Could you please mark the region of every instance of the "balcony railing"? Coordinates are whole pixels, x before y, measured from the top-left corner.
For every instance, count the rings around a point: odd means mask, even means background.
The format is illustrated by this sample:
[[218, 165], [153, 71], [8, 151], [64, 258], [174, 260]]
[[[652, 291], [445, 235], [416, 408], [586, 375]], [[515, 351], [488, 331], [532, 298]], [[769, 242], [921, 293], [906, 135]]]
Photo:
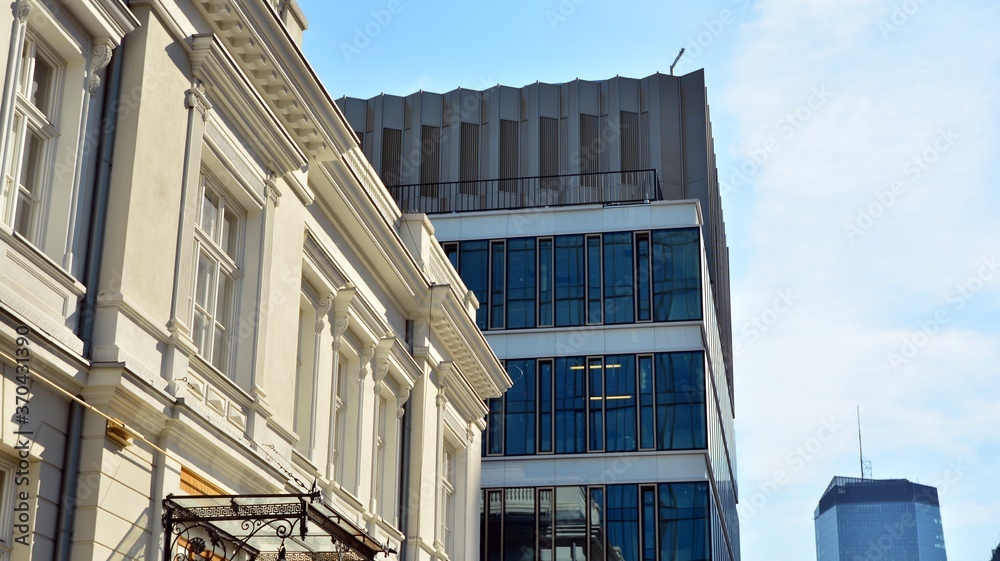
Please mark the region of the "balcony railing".
[[660, 188], [655, 168], [644, 170], [588, 173], [557, 175], [387, 186], [389, 192], [402, 212], [438, 213], [501, 210], [537, 207], [591, 204], [622, 204], [661, 199]]

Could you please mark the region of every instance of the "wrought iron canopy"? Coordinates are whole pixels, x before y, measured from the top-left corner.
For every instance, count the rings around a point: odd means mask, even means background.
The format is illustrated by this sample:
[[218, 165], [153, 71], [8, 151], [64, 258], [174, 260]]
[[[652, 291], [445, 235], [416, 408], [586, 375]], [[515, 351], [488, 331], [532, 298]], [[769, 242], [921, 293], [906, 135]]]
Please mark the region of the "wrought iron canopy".
[[176, 496], [172, 494], [163, 500], [164, 511], [163, 519], [166, 535], [163, 561], [177, 561], [193, 559], [272, 561], [283, 559], [289, 561], [372, 561], [379, 552], [387, 555], [395, 552], [377, 541], [321, 500], [319, 491], [301, 494], [276, 494]]

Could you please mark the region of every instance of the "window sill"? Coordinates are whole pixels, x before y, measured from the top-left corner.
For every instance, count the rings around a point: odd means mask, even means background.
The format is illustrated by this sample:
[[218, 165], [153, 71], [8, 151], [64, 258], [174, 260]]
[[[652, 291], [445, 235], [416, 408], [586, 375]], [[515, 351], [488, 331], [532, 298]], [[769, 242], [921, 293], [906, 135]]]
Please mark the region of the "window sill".
[[0, 224], [0, 238], [6, 241], [32, 264], [57, 281], [61, 285], [70, 290], [78, 297], [83, 296], [86, 292], [86, 287], [55, 261], [21, 234], [15, 231], [5, 224]]

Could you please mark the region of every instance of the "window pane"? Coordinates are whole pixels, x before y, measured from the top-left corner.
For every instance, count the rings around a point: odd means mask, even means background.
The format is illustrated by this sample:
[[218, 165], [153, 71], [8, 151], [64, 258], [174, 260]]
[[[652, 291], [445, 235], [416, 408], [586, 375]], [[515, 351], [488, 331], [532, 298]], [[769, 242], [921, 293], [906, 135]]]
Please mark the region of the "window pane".
[[506, 436], [505, 449], [505, 455], [522, 455], [535, 453], [535, 369], [533, 360], [509, 360], [507, 364], [507, 372], [513, 381], [512, 388], [505, 393], [506, 406], [504, 427]]
[[503, 398], [490, 398], [488, 404], [489, 411], [488, 418], [488, 446], [487, 453], [493, 455], [503, 453]]
[[535, 327], [536, 266], [535, 247], [536, 241], [535, 237], [507, 240], [507, 253], [508, 257], [506, 281], [507, 307], [507, 322], [505, 326], [509, 329], [526, 328]]
[[538, 408], [539, 412], [538, 429], [538, 452], [552, 452], [552, 361], [542, 361], [538, 363]]
[[223, 372], [228, 374], [229, 340], [229, 335], [217, 325], [214, 330], [214, 338], [213, 342], [211, 364]]
[[656, 412], [658, 449], [665, 450], [705, 448], [707, 444], [703, 355], [700, 351], [656, 354]]
[[477, 324], [480, 329], [487, 329], [488, 303], [488, 241], [468, 241], [460, 243], [459, 274], [468, 289], [474, 292], [480, 305], [477, 311]]
[[642, 487], [642, 536], [643, 540], [642, 547], [643, 554], [642, 561], [657, 561], [657, 538], [656, 534], [657, 528], [657, 519], [656, 510], [655, 491], [655, 487]]
[[590, 515], [588, 537], [589, 535], [590, 557], [591, 561], [606, 561], [605, 536], [605, 517], [604, 490], [601, 488], [592, 488], [588, 490], [590, 495], [589, 505]]
[[225, 273], [220, 275], [220, 281], [218, 284], [218, 290], [215, 320], [224, 328], [228, 330], [232, 324], [232, 318], [234, 306], [234, 299], [235, 293], [234, 289], [235, 281]]
[[557, 358], [555, 362], [555, 427], [556, 453], [578, 453], [586, 451], [586, 428], [585, 424], [586, 406], [586, 374], [583, 359], [578, 357], [572, 358]]
[[636, 432], [636, 382], [635, 359], [634, 355], [606, 356], [605, 370], [606, 412], [606, 446], [608, 452], [625, 451], [633, 451], [637, 449]]
[[553, 490], [549, 489], [540, 489], [537, 491], [538, 499], [538, 540], [539, 544], [538, 561], [552, 561], [553, 557]]
[[647, 356], [638, 358], [639, 366], [639, 396], [640, 418], [639, 422], [640, 432], [640, 449], [652, 449], [656, 447], [655, 436], [654, 396], [653, 377], [653, 362], [652, 357]]
[[708, 510], [708, 495], [706, 483], [670, 483], [659, 485], [659, 520], [660, 558], [675, 561], [710, 561], [709, 549]]
[[589, 451], [599, 451], [604, 450], [604, 404], [603, 371], [601, 359], [592, 359], [588, 361], [589, 383], [589, 400], [588, 404], [589, 416]]
[[220, 241], [220, 246], [235, 262], [237, 254], [238, 234], [238, 216], [226, 209], [224, 211], [222, 229]]
[[639, 321], [647, 321], [651, 319], [651, 307], [649, 265], [649, 238], [648, 234], [641, 234], [636, 236], [636, 265], [637, 309]]
[[560, 487], [555, 489], [556, 501], [556, 561], [586, 561], [588, 549], [585, 539], [585, 534], [582, 530], [586, 528], [587, 518], [587, 504], [586, 487]]
[[584, 298], [585, 294], [584, 255], [584, 236], [560, 236], [555, 239], [555, 260], [554, 269], [555, 291], [555, 326], [571, 326], [582, 325], [584, 321]]
[[486, 548], [487, 554], [486, 561], [502, 561], [502, 545], [503, 541], [502, 526], [503, 515], [502, 508], [503, 496], [501, 491], [488, 491], [487, 518], [487, 532], [488, 540]]
[[491, 267], [490, 308], [490, 328], [504, 328], [504, 268], [505, 260], [504, 256], [505, 250], [503, 242], [495, 242], [491, 244]]
[[552, 253], [552, 239], [543, 239], [538, 242], [539, 263], [538, 266], [539, 289], [538, 322], [539, 326], [549, 326], [553, 325], [553, 296]]
[[531, 488], [514, 488], [505, 490], [506, 497], [504, 513], [504, 561], [512, 561], [533, 560], [535, 555], [536, 524], [535, 519], [535, 490]]
[[652, 233], [652, 266], [653, 288], [654, 321], [694, 320], [701, 319], [700, 276], [700, 256], [699, 233], [696, 228], [656, 231]]
[[37, 197], [38, 191], [38, 181], [39, 167], [42, 156], [41, 154], [44, 143], [40, 136], [29, 128], [26, 134], [27, 144], [23, 152], [20, 171], [19, 184], [21, 189], [30, 193], [32, 197]]
[[216, 231], [218, 216], [218, 198], [206, 189], [203, 196], [201, 219], [200, 225], [203, 231], [214, 241], [216, 238]]
[[632, 233], [610, 233], [604, 235], [604, 306], [605, 310], [604, 323], [609, 324], [630, 323], [634, 321], [634, 286], [632, 244]]
[[196, 309], [194, 313], [194, 316], [192, 324], [192, 338], [200, 353], [204, 353], [208, 348], [207, 335], [209, 331], [207, 328], [208, 320], [204, 314]]
[[196, 282], [195, 299], [197, 304], [207, 311], [211, 311], [210, 302], [210, 296], [213, 289], [214, 279], [216, 264], [203, 253], [199, 255], [199, 259]]
[[47, 115], [49, 112], [49, 102], [53, 72], [52, 66], [42, 58], [36, 54], [34, 61], [34, 65], [32, 79], [29, 92], [27, 96], [31, 104]]
[[639, 561], [639, 520], [638, 487], [634, 485], [613, 485], [606, 488], [607, 514], [607, 547], [610, 559], [617, 561]]
[[36, 241], [33, 231], [35, 208], [34, 202], [28, 195], [21, 193], [17, 200], [15, 212], [15, 222], [14, 229], [23, 236], [33, 242]]
[[587, 323], [601, 323], [602, 319], [602, 303], [601, 270], [602, 266], [601, 261], [601, 240], [600, 236], [587, 236]]

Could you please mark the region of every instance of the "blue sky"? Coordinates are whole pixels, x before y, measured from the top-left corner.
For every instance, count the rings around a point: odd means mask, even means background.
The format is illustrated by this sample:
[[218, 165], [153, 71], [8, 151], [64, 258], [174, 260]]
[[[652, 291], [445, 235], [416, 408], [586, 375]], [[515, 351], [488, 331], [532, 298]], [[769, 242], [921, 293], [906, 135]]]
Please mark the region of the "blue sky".
[[991, 0], [711, 0], [695, 3], [562, 0], [477, 3], [400, 0], [351, 3], [299, 0], [310, 22], [304, 50], [333, 97], [433, 91], [624, 76], [641, 77], [667, 69], [681, 47], [688, 49], [676, 73], [705, 68], [732, 261], [736, 393], [743, 561], [798, 561], [815, 559], [812, 511], [832, 475], [858, 475], [855, 406], [861, 406], [865, 448], [876, 478], [900, 477], [939, 487], [949, 559], [986, 560], [1000, 538], [1000, 331], [1000, 208], [998, 132], [1000, 128], [1000, 5]]

